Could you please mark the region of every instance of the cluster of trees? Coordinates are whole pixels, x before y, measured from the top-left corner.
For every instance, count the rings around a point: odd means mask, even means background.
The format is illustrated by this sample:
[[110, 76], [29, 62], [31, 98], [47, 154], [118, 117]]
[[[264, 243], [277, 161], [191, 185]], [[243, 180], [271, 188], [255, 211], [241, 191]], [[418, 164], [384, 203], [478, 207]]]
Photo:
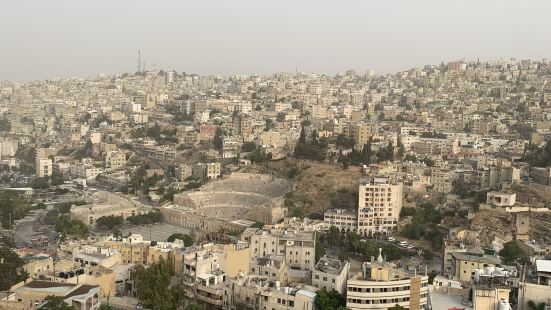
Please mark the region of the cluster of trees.
[[148, 193], [150, 187], [152, 187], [156, 185], [158, 181], [160, 181], [162, 177], [156, 174], [150, 177], [146, 178], [146, 173], [149, 168], [148, 164], [142, 164], [135, 170], [130, 181], [130, 188], [121, 189], [121, 192], [125, 192], [138, 193], [141, 189], [143, 193]]
[[137, 225], [144, 225], [149, 224], [158, 223], [162, 221], [162, 215], [160, 212], [154, 211], [156, 212], [151, 212], [144, 214], [127, 217], [127, 219], [126, 220], [132, 224]]
[[547, 141], [547, 142], [544, 148], [540, 149], [535, 149], [532, 147], [533, 151], [529, 154], [525, 154], [524, 161], [528, 163], [532, 166], [539, 167], [547, 167], [551, 166], [551, 141]]
[[391, 161], [394, 159], [395, 151], [394, 144], [393, 146], [392, 142], [388, 142], [390, 143], [385, 147], [380, 148], [377, 152], [376, 155], [378, 162], [387, 160]]
[[426, 157], [422, 159], [417, 158], [417, 156], [409, 154], [405, 156], [404, 160], [407, 161], [415, 162], [419, 162], [419, 161], [423, 163], [427, 166], [429, 167], [433, 167], [435, 163], [434, 161], [429, 158]]
[[89, 233], [88, 227], [81, 221], [77, 219], [71, 219], [68, 215], [64, 214], [59, 216], [55, 226], [56, 231], [64, 238], [67, 236], [73, 236], [83, 238], [87, 237]]
[[223, 145], [224, 131], [219, 127], [218, 127], [215, 132], [214, 139], [213, 137], [213, 142], [214, 148], [218, 150], [222, 150], [223, 149]]
[[17, 194], [17, 192], [4, 190], [5, 191], [0, 191], [0, 221], [2, 228], [8, 229], [11, 228], [14, 221], [22, 218], [32, 209], [31, 205]]
[[124, 220], [125, 219], [121, 216], [116, 216], [111, 215], [107, 216], [103, 216], [99, 218], [95, 221], [97, 226], [111, 230], [123, 224]]
[[453, 184], [452, 193], [457, 195], [462, 199], [464, 199], [468, 197], [472, 197], [476, 199], [476, 202], [480, 203], [484, 203], [486, 200], [487, 191], [481, 190], [483, 191], [479, 191], [471, 190], [470, 186], [461, 180], [457, 180], [453, 182]]
[[166, 261], [161, 257], [157, 263], [153, 263], [147, 268], [141, 265], [138, 265], [133, 276], [135, 283], [139, 300], [142, 302], [145, 308], [162, 310], [177, 309], [183, 304], [184, 298], [183, 290], [180, 286], [174, 287], [170, 287], [171, 278], [174, 274], [174, 269], [170, 260]]
[[438, 132], [435, 130], [432, 132], [425, 132], [421, 133], [420, 137], [425, 138], [431, 138], [446, 139], [447, 137], [445, 134]]
[[533, 301], [532, 300], [528, 301], [528, 309], [531, 310], [544, 310], [548, 309], [545, 307], [547, 306], [545, 302], [541, 302], [537, 304]]
[[302, 126], [300, 135], [297, 144], [295, 148], [295, 157], [301, 159], [306, 159], [318, 161], [324, 161], [326, 153], [327, 141], [325, 138], [319, 139], [316, 131], [313, 131], [311, 141], [306, 141], [306, 132], [304, 126]]
[[370, 240], [362, 239], [356, 232], [348, 232], [345, 234], [341, 233], [336, 227], [331, 227], [328, 233], [320, 237], [320, 244], [324, 247], [339, 248], [343, 250], [339, 256], [340, 259], [347, 259], [347, 252], [351, 252], [361, 256], [367, 262], [372, 256], [377, 257], [379, 253], [379, 249], [380, 247], [388, 260], [393, 260], [401, 258], [408, 254], [401, 248], [393, 244], [385, 243], [374, 240]]
[[337, 148], [342, 149], [349, 149], [355, 146], [355, 140], [348, 136], [343, 133], [342, 133], [338, 135], [335, 142]]
[[167, 238], [168, 243], [169, 242], [173, 242], [177, 239], [181, 240], [184, 242], [184, 246], [188, 247], [194, 244], [195, 240], [190, 235], [181, 233], [175, 233], [171, 235]]
[[43, 189], [48, 188], [51, 186], [58, 186], [63, 184], [65, 180], [62, 174], [58, 172], [52, 172], [52, 175], [50, 176], [41, 177], [37, 177], [33, 180], [32, 181], [30, 185], [33, 189]]
[[91, 126], [91, 128], [97, 128], [101, 125], [100, 124], [104, 122], [110, 125], [113, 123], [112, 120], [105, 115], [100, 115], [92, 121]]
[[176, 105], [167, 105], [165, 108], [166, 112], [172, 115], [175, 122], [193, 121], [194, 119], [194, 115], [192, 114], [188, 114], [184, 111], [181, 111], [180, 107]]
[[349, 309], [346, 306], [346, 298], [344, 295], [340, 294], [334, 290], [328, 291], [324, 288], [316, 292], [317, 296], [316, 295], [315, 303], [316, 309], [321, 310], [342, 310]]
[[[441, 249], [443, 239], [437, 225], [441, 222], [443, 216], [440, 211], [436, 210], [435, 206], [429, 202], [421, 205], [416, 209], [414, 209], [413, 216], [410, 223], [406, 225], [403, 234], [410, 239], [417, 239], [423, 238], [430, 241], [435, 249]], [[408, 213], [413, 211], [408, 209]]]
[[244, 152], [252, 152], [256, 150], [257, 148], [256, 143], [249, 141], [243, 143], [241, 149]]
[[4, 119], [0, 119], [0, 131], [7, 132], [9, 132], [11, 129], [11, 124], [9, 120]]
[[0, 278], [0, 291], [5, 291], [15, 284], [27, 279], [28, 275], [23, 268], [25, 261], [21, 258], [11, 249], [15, 247], [13, 240], [6, 237], [0, 235], [0, 275], [2, 275]]
[[346, 188], [341, 188], [336, 191], [329, 193], [330, 201], [331, 208], [342, 209], [352, 209], [358, 205], [358, 190], [349, 190]]
[[162, 196], [160, 202], [172, 201], [175, 194], [180, 192], [176, 188], [172, 187], [165, 188], [164, 186], [161, 186], [156, 190], [156, 194]]
[[361, 164], [368, 165], [371, 163], [371, 157], [372, 153], [371, 150], [371, 145], [369, 142], [362, 147], [361, 151], [359, 151], [353, 146], [352, 151], [343, 156], [342, 152], [340, 153], [338, 161], [346, 167], [350, 165], [356, 166]]
[[266, 153], [264, 150], [260, 149], [255, 149], [251, 154], [250, 159], [251, 161], [256, 163], [260, 163], [271, 160], [273, 155], [271, 154], [273, 153]]
[[512, 264], [530, 264], [530, 260], [528, 255], [520, 248], [517, 242], [515, 240], [505, 243], [503, 249], [499, 251], [499, 255], [500, 255], [504, 263], [509, 265]]
[[91, 141], [89, 140], [87, 140], [85, 144], [84, 148], [77, 149], [72, 155], [74, 159], [81, 159], [87, 157], [93, 157], [93, 145]]

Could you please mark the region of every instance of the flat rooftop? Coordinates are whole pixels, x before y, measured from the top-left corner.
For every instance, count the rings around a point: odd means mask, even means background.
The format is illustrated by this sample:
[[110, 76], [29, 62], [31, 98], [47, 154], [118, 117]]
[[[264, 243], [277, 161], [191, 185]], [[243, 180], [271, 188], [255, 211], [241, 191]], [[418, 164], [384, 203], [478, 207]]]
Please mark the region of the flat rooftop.
[[340, 275], [346, 265], [347, 264], [337, 259], [326, 257], [322, 257], [316, 265], [315, 267], [315, 271], [317, 271], [335, 275]]

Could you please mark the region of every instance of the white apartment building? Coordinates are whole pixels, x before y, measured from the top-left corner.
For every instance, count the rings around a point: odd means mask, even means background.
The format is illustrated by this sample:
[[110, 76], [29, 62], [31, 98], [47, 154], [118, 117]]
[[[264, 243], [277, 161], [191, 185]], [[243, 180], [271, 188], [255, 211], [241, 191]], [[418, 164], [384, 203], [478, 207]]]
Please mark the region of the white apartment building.
[[388, 178], [373, 178], [369, 180], [361, 180], [359, 188], [358, 218], [357, 231], [361, 235], [386, 234], [394, 229], [398, 223], [400, 213], [402, 206], [403, 184], [393, 182]]
[[325, 288], [327, 292], [334, 290], [341, 294], [345, 294], [348, 276], [350, 269], [350, 263], [347, 261], [341, 261], [341, 260], [324, 256], [317, 263], [312, 273], [312, 285], [317, 288], [321, 289]]
[[428, 275], [411, 274], [402, 270], [396, 269], [392, 264], [384, 262], [380, 253], [376, 262], [367, 262], [363, 264], [363, 270], [349, 279], [347, 283], [347, 300], [346, 307], [352, 310], [362, 310], [371, 309], [384, 310], [393, 307], [397, 304], [407, 309], [416, 310], [424, 309], [428, 299]]
[[36, 161], [36, 176], [38, 177], [42, 177], [51, 176], [52, 174], [53, 167], [53, 163], [51, 159], [47, 158], [37, 158]]
[[255, 265], [255, 261], [268, 255], [280, 255], [285, 258], [285, 262], [291, 270], [305, 272], [313, 270], [315, 265], [315, 231], [291, 231], [274, 229], [270, 230], [266, 230], [260, 229], [256, 230], [247, 228], [240, 238], [244, 241], [248, 241], [250, 245], [250, 255], [251, 265]]

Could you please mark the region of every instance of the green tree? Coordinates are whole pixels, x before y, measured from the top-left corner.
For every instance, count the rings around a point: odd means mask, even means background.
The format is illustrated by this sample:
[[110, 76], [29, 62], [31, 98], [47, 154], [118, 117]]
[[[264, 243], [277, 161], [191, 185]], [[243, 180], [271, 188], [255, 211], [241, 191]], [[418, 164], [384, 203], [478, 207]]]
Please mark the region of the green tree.
[[216, 130], [213, 140], [214, 148], [220, 150], [222, 150], [223, 146], [223, 137], [224, 133], [222, 129], [218, 127]]
[[529, 310], [545, 310], [546, 308], [546, 304], [545, 302], [541, 302], [537, 304], [533, 301], [531, 300], [529, 301], [528, 302], [528, 306]]
[[168, 243], [169, 242], [173, 242], [177, 239], [181, 240], [184, 242], [184, 246], [188, 247], [194, 244], [194, 239], [190, 236], [187, 234], [179, 233], [175, 233], [171, 235], [167, 238]]
[[44, 189], [49, 187], [48, 177], [37, 177], [32, 181], [31, 186], [34, 189]]
[[110, 305], [106, 304], [101, 304], [99, 308], [99, 310], [111, 310], [113, 309]]
[[529, 258], [523, 250], [521, 249], [516, 241], [512, 241], [505, 243], [503, 249], [499, 251], [499, 255], [502, 257], [504, 264], [516, 264], [514, 263], [523, 264], [529, 264], [530, 262]]
[[318, 262], [325, 254], [325, 248], [321, 242], [319, 236], [316, 236], [315, 249], [315, 261]]
[[162, 214], [157, 211], [153, 211], [155, 212], [151, 212], [144, 214], [127, 217], [126, 221], [132, 223], [130, 224], [138, 225], [142, 225], [149, 224], [158, 223], [162, 221]]
[[324, 288], [316, 292], [317, 295], [315, 301], [315, 308], [318, 310], [333, 310], [337, 309], [339, 310], [346, 309], [346, 298], [341, 294], [333, 290], [329, 292]]
[[11, 124], [9, 120], [1, 119], [0, 120], [0, 131], [9, 132], [11, 129]]
[[166, 310], [177, 309], [181, 304], [181, 298], [179, 298], [181, 290], [177, 288], [170, 288], [171, 277], [175, 274], [171, 260], [166, 261], [161, 257], [157, 263], [153, 263], [147, 268], [141, 265], [137, 266], [133, 275], [139, 300], [143, 303], [146, 308], [156, 310]]
[[242, 146], [242, 151], [245, 152], [251, 152], [255, 150], [256, 148], [256, 144], [253, 142], [244, 142]]
[[196, 304], [191, 304], [186, 307], [186, 310], [204, 310], [204, 307], [202, 305]]
[[406, 310], [406, 308], [403, 308], [405, 307], [398, 305], [400, 304], [396, 304], [396, 305], [390, 308], [387, 309], [390, 310]]
[[111, 230], [116, 227], [122, 225], [125, 219], [121, 216], [116, 216], [110, 215], [108, 216], [103, 216], [99, 218], [95, 221], [97, 226], [106, 228], [110, 230]]
[[52, 174], [50, 177], [50, 182], [52, 186], [58, 186], [63, 184], [65, 180], [62, 174], [58, 172], [52, 172]]
[[70, 305], [65, 302], [63, 297], [55, 296], [47, 296], [44, 300], [45, 304], [38, 309], [43, 310], [75, 310], [75, 308], [71, 305]]
[[301, 131], [299, 137], [298, 143], [301, 144], [305, 144], [306, 142], [306, 134], [305, 127], [303, 126], [301, 126]]
[[368, 140], [368, 143], [364, 144], [362, 148], [361, 155], [361, 160], [364, 165], [369, 165], [371, 162], [371, 144]]
[[59, 217], [59, 218], [56, 224], [55, 228], [57, 232], [65, 236], [69, 235], [81, 238], [87, 237], [89, 233], [88, 227], [81, 221], [77, 219], [70, 219], [67, 215], [63, 215]]
[[3, 237], [2, 239], [2, 243], [0, 243], [0, 275], [2, 275], [0, 278], [0, 290], [3, 291], [7, 290], [15, 284], [25, 280], [28, 278], [28, 274], [24, 271], [23, 266], [25, 263], [10, 247], [7, 243]]

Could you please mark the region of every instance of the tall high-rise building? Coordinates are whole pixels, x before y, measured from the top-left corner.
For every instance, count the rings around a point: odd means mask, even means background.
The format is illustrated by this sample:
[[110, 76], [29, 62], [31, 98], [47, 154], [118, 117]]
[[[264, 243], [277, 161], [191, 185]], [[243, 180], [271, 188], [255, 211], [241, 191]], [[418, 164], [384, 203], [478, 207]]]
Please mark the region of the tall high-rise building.
[[400, 183], [393, 182], [388, 178], [372, 178], [368, 180], [361, 180], [359, 188], [359, 199], [357, 216], [358, 224], [358, 233], [362, 235], [386, 234], [394, 229], [398, 222], [402, 205], [403, 185]]

